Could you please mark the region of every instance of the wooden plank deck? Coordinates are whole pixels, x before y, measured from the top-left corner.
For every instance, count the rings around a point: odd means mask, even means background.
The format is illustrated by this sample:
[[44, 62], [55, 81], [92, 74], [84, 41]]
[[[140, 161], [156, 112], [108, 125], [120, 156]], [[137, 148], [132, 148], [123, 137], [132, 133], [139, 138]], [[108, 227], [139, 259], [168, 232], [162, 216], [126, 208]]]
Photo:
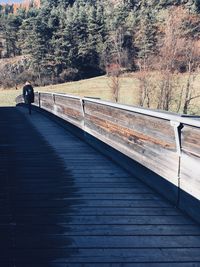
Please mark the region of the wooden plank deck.
[[170, 266], [179, 266], [183, 267], [200, 266], [200, 227], [146, 186], [107, 158], [47, 118], [35, 112], [30, 117], [23, 108], [0, 108], [0, 237], [0, 267], [64, 267], [68, 266], [107, 267], [113, 266], [117, 267]]

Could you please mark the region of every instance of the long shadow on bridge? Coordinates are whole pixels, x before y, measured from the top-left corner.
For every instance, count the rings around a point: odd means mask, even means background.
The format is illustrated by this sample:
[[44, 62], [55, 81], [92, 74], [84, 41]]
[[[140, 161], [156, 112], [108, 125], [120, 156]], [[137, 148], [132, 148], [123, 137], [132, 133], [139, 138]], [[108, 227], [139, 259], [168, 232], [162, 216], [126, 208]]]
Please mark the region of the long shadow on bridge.
[[36, 112], [30, 117], [24, 108], [0, 108], [0, 237], [0, 266], [35, 267], [92, 266], [188, 266], [200, 266], [200, 227], [135, 178], [108, 159], [52, 121]]

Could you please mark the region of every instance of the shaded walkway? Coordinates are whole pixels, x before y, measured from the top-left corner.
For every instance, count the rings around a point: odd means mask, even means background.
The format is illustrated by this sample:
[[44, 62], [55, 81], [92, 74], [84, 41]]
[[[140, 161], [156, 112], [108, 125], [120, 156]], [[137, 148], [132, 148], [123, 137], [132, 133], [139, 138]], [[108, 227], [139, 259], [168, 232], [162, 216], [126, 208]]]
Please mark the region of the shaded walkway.
[[0, 266], [35, 267], [94, 266], [185, 266], [200, 266], [200, 229], [193, 221], [186, 217], [140, 182], [102, 155], [48, 119], [34, 112], [31, 118], [23, 108], [0, 108], [0, 237]]

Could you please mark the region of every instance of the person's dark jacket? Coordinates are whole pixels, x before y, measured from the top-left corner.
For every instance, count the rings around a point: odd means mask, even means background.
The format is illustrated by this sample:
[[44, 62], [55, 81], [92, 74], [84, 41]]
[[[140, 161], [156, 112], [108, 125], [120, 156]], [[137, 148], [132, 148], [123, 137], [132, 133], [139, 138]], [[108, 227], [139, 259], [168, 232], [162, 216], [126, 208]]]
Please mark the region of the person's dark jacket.
[[32, 86], [30, 85], [25, 85], [23, 88], [23, 94], [24, 102], [27, 104], [33, 103], [34, 101], [34, 91]]

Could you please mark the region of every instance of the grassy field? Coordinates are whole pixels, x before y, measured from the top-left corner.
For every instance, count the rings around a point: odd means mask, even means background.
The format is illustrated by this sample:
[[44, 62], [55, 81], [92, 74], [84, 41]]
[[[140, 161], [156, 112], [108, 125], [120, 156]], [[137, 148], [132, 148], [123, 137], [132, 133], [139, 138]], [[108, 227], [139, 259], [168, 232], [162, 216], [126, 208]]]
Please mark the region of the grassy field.
[[[100, 77], [94, 78], [79, 81], [75, 82], [71, 82], [63, 84], [53, 85], [42, 87], [35, 87], [34, 90], [37, 91], [55, 92], [72, 94], [83, 97], [85, 96], [102, 98], [100, 99], [104, 100], [113, 101], [113, 97], [112, 90], [110, 87], [110, 79], [104, 75]], [[120, 85], [119, 102], [130, 104], [137, 104], [137, 99], [134, 98], [138, 95], [137, 90], [137, 86], [138, 82], [135, 78], [135, 82], [130, 78], [124, 77], [120, 79]], [[11, 106], [15, 105], [15, 97], [21, 94], [22, 90], [15, 90], [10, 89], [8, 90], [0, 90], [0, 106]]]
[[[55, 92], [71, 94], [83, 97], [96, 97], [109, 101], [114, 101], [111, 83], [111, 78], [106, 76], [103, 76], [80, 81], [42, 87], [35, 87], [34, 90], [36, 91]], [[134, 74], [133, 75], [125, 76], [120, 78], [120, 85], [119, 98], [118, 102], [123, 104], [134, 105], [138, 106], [139, 100], [139, 81]], [[15, 98], [22, 93], [22, 90], [10, 90], [0, 90], [0, 106], [15, 106]], [[176, 106], [181, 93], [181, 88], [186, 86], [186, 75], [181, 75], [177, 78], [179, 79], [179, 83], [176, 89], [176, 96], [174, 102], [174, 108], [171, 110], [176, 112]], [[200, 114], [200, 97], [191, 101], [190, 114]], [[193, 85], [195, 91], [194, 95], [200, 95], [200, 75], [197, 76]], [[152, 75], [152, 89], [155, 84], [158, 88], [159, 80], [159, 75]], [[156, 98], [156, 89], [153, 89], [151, 93], [152, 101], [151, 107], [156, 109], [156, 105], [154, 102], [154, 98]]]

